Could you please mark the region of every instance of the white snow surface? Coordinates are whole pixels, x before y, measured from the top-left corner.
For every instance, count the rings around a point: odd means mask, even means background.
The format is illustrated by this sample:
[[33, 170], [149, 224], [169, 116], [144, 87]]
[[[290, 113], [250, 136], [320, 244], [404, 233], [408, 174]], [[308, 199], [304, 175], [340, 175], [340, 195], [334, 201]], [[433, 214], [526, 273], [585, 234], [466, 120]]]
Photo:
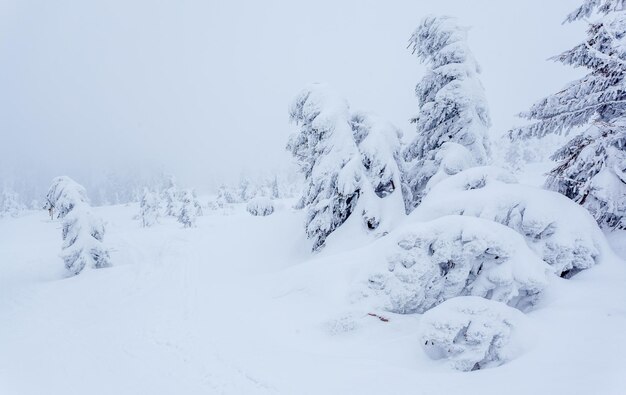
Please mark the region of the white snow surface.
[[[511, 362], [496, 368], [463, 373], [449, 369], [444, 361], [432, 361], [423, 350], [419, 337], [421, 314], [402, 315], [373, 309], [369, 298], [353, 294], [373, 258], [372, 246], [386, 241], [384, 237], [371, 246], [359, 247], [358, 240], [339, 240], [340, 233], [322, 253], [312, 255], [301, 228], [304, 212], [291, 210], [294, 201], [277, 201], [275, 214], [265, 217], [250, 216], [242, 203], [198, 218], [196, 228], [184, 229], [170, 216], [151, 228], [142, 228], [133, 217], [138, 211], [137, 205], [93, 208], [107, 223], [107, 241], [111, 249], [112, 268], [91, 270], [67, 279], [60, 256], [60, 221], [50, 221], [45, 211], [30, 211], [18, 218], [0, 218], [0, 394], [15, 395], [65, 394], [130, 394], [447, 394], [557, 394], [621, 394], [626, 386], [626, 263], [609, 252], [602, 254], [600, 263], [566, 281], [554, 276], [539, 304], [525, 318], [534, 335], [519, 340], [529, 346]], [[611, 234], [609, 240], [619, 253], [626, 256], [626, 232]], [[355, 248], [341, 251], [337, 246], [343, 242]]]

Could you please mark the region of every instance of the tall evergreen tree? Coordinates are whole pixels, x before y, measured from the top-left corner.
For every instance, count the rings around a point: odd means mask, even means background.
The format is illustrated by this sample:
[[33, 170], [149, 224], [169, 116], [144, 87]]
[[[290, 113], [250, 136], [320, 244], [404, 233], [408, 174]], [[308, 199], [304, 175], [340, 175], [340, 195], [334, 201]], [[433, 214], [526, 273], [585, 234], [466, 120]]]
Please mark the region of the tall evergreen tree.
[[583, 77], [567, 85], [564, 89], [537, 102], [529, 110], [519, 115], [535, 122], [509, 131], [512, 139], [540, 138], [550, 133], [565, 134], [579, 127], [586, 127], [554, 154], [553, 159], [560, 163], [550, 172], [546, 186], [561, 193], [584, 206], [592, 213], [601, 226], [626, 227], [626, 142], [626, 3], [622, 0], [585, 0], [581, 6], [567, 16], [565, 22], [572, 22], [595, 16], [595, 20], [589, 22], [586, 41], [551, 59], [567, 65], [586, 68], [590, 71]]
[[[490, 123], [488, 108], [482, 85], [479, 79], [480, 70], [467, 44], [467, 29], [458, 26], [453, 18], [445, 16], [435, 17], [431, 16], [424, 19], [410, 38], [409, 45], [420, 61], [428, 67], [428, 71], [416, 87], [416, 92], [419, 102], [419, 112], [412, 122], [416, 124], [417, 135], [404, 151], [405, 160], [410, 163], [407, 178], [412, 196], [412, 206], [417, 206], [431, 185], [431, 179], [439, 172], [457, 172], [469, 166], [486, 164], [489, 159], [490, 151], [487, 133]], [[455, 158], [445, 158], [451, 155], [468, 157], [470, 162], [465, 164], [459, 169], [454, 166], [446, 166], [446, 162], [453, 161], [457, 164], [461, 163]], [[445, 155], [441, 148], [452, 143], [457, 144], [456, 148], [446, 149]]]

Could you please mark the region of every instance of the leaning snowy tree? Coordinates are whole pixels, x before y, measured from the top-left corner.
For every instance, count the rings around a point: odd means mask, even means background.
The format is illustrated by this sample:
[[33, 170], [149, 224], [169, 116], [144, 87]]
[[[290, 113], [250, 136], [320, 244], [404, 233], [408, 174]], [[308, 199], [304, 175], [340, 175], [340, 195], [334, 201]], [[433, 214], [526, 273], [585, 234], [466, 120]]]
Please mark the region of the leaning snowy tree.
[[413, 207], [417, 206], [434, 182], [472, 166], [485, 164], [489, 161], [490, 151], [487, 133], [490, 123], [488, 107], [479, 77], [480, 70], [467, 44], [467, 28], [459, 27], [453, 18], [445, 16], [435, 17], [431, 16], [424, 19], [409, 40], [409, 47], [428, 68], [427, 73], [415, 88], [419, 103], [419, 112], [412, 122], [416, 124], [417, 135], [404, 151], [404, 157], [407, 162], [411, 162], [407, 177], [412, 196], [410, 199]]
[[296, 159], [307, 182], [301, 201], [307, 212], [306, 223], [307, 237], [314, 240], [313, 251], [318, 250], [322, 248], [328, 235], [345, 222], [353, 212], [358, 202], [363, 177], [359, 152], [353, 139], [348, 104], [325, 84], [311, 84], [296, 97], [290, 108], [290, 119], [298, 125], [300, 130], [290, 137], [287, 148]]
[[575, 67], [582, 67], [589, 70], [587, 75], [571, 83], [560, 91], [539, 101], [520, 116], [537, 122], [509, 131], [511, 138], [518, 140], [534, 137], [540, 138], [550, 133], [565, 134], [580, 127], [587, 127], [557, 151], [552, 157], [560, 163], [548, 174], [547, 187], [561, 193], [585, 207], [591, 212], [600, 226], [625, 228], [626, 204], [626, 2], [622, 0], [585, 0], [579, 8], [567, 16], [565, 22], [572, 22], [596, 16], [596, 20], [589, 22], [586, 41], [551, 59]]
[[[296, 159], [305, 178], [306, 186], [298, 206], [307, 209], [306, 231], [309, 238], [314, 240], [313, 250], [317, 251], [323, 247], [328, 236], [348, 220], [357, 211], [363, 228], [369, 231], [377, 230], [383, 219], [392, 218], [391, 210], [385, 210], [382, 206], [393, 199], [382, 201], [390, 195], [399, 198], [400, 204], [396, 205], [398, 212], [402, 213], [403, 207], [400, 191], [399, 173], [392, 153], [398, 138], [397, 129], [375, 122], [373, 118], [362, 116], [351, 117], [348, 103], [326, 84], [311, 84], [296, 97], [290, 109], [290, 119], [299, 126], [299, 131], [290, 137], [287, 148]], [[387, 132], [391, 133], [388, 140], [383, 135]]]
[[62, 232], [63, 240], [63, 250], [61, 255], [64, 261], [66, 269], [75, 275], [80, 273], [85, 267], [100, 268], [111, 266], [109, 252], [103, 243], [105, 229], [103, 221], [93, 213], [83, 187], [70, 178], [65, 176], [55, 178], [46, 196], [46, 208], [56, 210], [58, 218], [63, 218]]

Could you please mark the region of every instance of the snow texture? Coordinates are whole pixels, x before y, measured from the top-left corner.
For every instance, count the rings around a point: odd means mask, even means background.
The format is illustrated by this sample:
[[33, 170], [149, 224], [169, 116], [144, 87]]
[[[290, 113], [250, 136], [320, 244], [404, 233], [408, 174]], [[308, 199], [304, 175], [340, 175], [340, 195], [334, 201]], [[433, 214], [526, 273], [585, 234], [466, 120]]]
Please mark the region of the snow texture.
[[520, 355], [525, 347], [524, 338], [526, 327], [526, 318], [523, 313], [502, 303], [492, 301], [477, 297], [467, 296], [450, 299], [425, 313], [420, 322], [420, 338], [423, 349], [431, 359], [446, 359], [453, 368], [462, 371], [471, 371], [499, 366]]
[[388, 251], [388, 266], [386, 271], [369, 276], [369, 287], [376, 292], [387, 295], [386, 309], [398, 313], [422, 313], [448, 299], [461, 295], [473, 295], [495, 300], [523, 309], [535, 303], [539, 294], [547, 284], [549, 267], [528, 248], [523, 238], [514, 231], [493, 221], [463, 216], [447, 216], [428, 222], [415, 222], [394, 233], [393, 242]]

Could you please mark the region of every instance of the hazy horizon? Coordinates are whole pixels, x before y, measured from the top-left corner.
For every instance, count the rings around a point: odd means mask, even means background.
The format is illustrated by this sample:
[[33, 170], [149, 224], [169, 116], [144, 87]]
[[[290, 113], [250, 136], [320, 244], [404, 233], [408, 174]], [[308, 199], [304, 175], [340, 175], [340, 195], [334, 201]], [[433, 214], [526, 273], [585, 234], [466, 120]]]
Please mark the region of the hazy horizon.
[[414, 131], [408, 120], [418, 109], [414, 89], [424, 70], [406, 47], [408, 38], [423, 16], [433, 13], [456, 16], [461, 24], [470, 26], [469, 43], [483, 70], [482, 79], [490, 105], [494, 137], [521, 121], [514, 116], [536, 100], [562, 86], [579, 72], [545, 60], [576, 44], [582, 38], [583, 24], [561, 25], [562, 20], [580, 1], [570, 0], [546, 5], [537, 0], [526, 2], [459, 1], [395, 1], [382, 3], [373, 1], [315, 2], [244, 1], [238, 2], [176, 1], [155, 3], [146, 1], [5, 1], [0, 3], [0, 126], [4, 137], [0, 149], [0, 176], [7, 180], [22, 178], [45, 184], [56, 175], [67, 174], [80, 180], [115, 173], [162, 171], [176, 175], [182, 182], [200, 188], [248, 173], [277, 171], [292, 163], [283, 147], [294, 126], [288, 123], [287, 107], [293, 96], [308, 82], [328, 82], [345, 95], [353, 109], [374, 112], [394, 122], [410, 138]]

